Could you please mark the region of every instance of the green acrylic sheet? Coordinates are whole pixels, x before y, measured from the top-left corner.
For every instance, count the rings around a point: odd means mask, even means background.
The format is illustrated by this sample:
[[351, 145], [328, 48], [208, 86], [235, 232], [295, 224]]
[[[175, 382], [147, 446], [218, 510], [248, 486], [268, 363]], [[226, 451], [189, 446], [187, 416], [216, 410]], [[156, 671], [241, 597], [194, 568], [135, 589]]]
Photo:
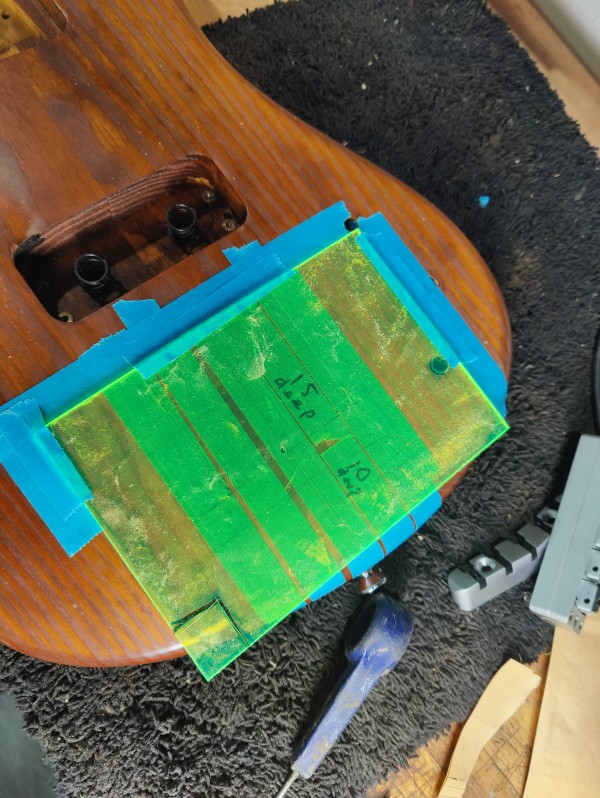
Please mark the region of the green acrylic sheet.
[[505, 422], [463, 367], [450, 368], [359, 247], [354, 233], [300, 266], [291, 278], [147, 380], [134, 370], [48, 425], [85, 480], [95, 498], [88, 505], [120, 555], [208, 680], [294, 609], [508, 429]]

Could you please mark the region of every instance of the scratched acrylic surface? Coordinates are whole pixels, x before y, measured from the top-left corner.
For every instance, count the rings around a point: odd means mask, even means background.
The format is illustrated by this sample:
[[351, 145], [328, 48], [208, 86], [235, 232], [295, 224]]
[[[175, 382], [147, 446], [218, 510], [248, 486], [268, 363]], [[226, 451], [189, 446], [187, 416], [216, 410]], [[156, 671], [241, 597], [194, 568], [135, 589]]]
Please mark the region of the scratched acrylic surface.
[[100, 393], [52, 422], [51, 430], [83, 476], [95, 498], [89, 505], [109, 538], [206, 678], [210, 678], [295, 608], [506, 430], [506, 424], [461, 365], [451, 370], [358, 246], [352, 234], [301, 266], [290, 279], [146, 381], [135, 369]]

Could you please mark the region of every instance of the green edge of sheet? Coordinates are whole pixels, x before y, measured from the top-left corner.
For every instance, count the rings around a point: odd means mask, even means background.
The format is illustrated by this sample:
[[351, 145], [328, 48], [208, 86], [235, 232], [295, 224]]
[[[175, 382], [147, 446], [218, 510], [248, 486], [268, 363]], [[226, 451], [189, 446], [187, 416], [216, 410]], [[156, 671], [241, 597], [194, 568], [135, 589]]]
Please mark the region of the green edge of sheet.
[[[146, 381], [135, 369], [49, 425], [96, 497], [89, 505], [111, 541], [208, 680], [299, 605], [497, 437], [508, 427], [462, 366], [439, 377], [428, 366], [437, 352], [350, 236], [302, 265], [294, 276]], [[436, 408], [434, 423], [427, 419], [427, 406]]]

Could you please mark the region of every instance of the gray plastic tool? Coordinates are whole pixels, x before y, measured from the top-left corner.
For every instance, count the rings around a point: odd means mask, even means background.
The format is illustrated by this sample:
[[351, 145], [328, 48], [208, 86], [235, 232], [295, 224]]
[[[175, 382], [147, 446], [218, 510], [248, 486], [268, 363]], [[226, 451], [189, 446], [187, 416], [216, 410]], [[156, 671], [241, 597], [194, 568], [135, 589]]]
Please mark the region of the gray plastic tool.
[[[454, 569], [448, 576], [448, 583], [452, 597], [460, 609], [466, 612], [473, 610], [530, 577], [538, 569], [548, 542], [549, 532], [539, 526], [527, 523], [516, 535], [514, 540], [503, 539], [493, 546], [491, 557], [481, 554], [473, 558], [466, 564]], [[545, 508], [538, 516], [538, 522], [545, 511], [552, 512], [551, 508]]]

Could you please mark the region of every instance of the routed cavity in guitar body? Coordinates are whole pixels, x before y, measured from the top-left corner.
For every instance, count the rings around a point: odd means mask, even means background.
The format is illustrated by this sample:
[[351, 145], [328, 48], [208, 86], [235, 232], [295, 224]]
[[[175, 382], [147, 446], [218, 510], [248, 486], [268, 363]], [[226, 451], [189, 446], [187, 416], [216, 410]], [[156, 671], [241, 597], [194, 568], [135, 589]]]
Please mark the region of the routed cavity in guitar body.
[[66, 322], [79, 320], [241, 226], [246, 219], [247, 211], [243, 200], [212, 161], [200, 155], [191, 155], [160, 170], [23, 242], [15, 251], [14, 260], [16, 267], [48, 313]]

